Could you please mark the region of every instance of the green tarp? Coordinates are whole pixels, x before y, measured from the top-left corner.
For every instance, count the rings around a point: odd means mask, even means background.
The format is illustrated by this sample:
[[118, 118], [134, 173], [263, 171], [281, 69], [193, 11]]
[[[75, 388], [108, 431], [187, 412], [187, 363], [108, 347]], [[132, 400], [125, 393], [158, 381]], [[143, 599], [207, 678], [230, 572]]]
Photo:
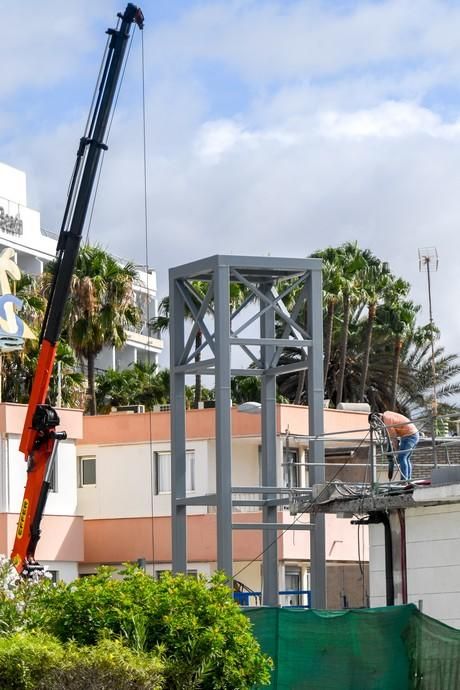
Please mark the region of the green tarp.
[[460, 690], [460, 632], [421, 614], [414, 605], [370, 609], [353, 609], [341, 611], [322, 611], [270, 608], [250, 609], [245, 612], [252, 622], [254, 633], [264, 651], [272, 657], [275, 666], [272, 675], [271, 690]]

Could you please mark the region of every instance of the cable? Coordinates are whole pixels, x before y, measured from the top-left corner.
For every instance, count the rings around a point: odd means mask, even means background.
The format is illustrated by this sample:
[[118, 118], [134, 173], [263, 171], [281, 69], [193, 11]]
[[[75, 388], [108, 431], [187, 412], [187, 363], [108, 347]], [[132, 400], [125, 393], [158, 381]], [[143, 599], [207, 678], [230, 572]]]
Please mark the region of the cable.
[[[133, 42], [134, 36], [136, 32], [133, 30], [124, 62], [120, 79], [111, 114], [109, 123], [107, 129], [106, 142], [104, 143], [108, 144], [112, 125], [121, 90], [125, 75], [127, 65]], [[90, 231], [95, 205], [95, 203], [99, 187], [103, 164], [105, 159], [104, 155], [106, 151], [102, 150], [98, 165], [98, 174], [94, 192], [92, 199], [91, 209], [89, 217], [85, 241], [85, 244], [88, 244]], [[142, 47], [143, 45], [143, 31], [141, 31], [142, 41]]]
[[[142, 101], [143, 146], [144, 206], [145, 251], [145, 265], [147, 280], [146, 316], [147, 332], [147, 362], [149, 370], [149, 377], [151, 377], [150, 325], [149, 274], [149, 246], [148, 235], [149, 223], [147, 193], [147, 153], [146, 120], [145, 79], [145, 66], [144, 35], [141, 31], [141, 47]], [[154, 476], [153, 445], [152, 408], [149, 411], [149, 442], [150, 464], [151, 469], [150, 476], [151, 516], [151, 535], [152, 557], [152, 576], [154, 572], [155, 541], [154, 528]]]
[[[351, 455], [345, 461], [338, 469], [330, 480], [325, 485], [318, 495], [304, 507], [303, 511], [300, 511], [292, 523], [291, 523], [272, 540], [261, 552], [238, 571], [232, 575], [232, 580], [237, 577], [252, 564], [260, 560], [263, 555], [296, 524], [303, 515], [308, 512], [314, 505], [318, 503], [320, 498], [333, 483], [339, 474], [351, 460]], [[360, 442], [357, 447], [357, 450], [364, 442], [369, 434], [367, 434]], [[255, 523], [255, 529], [257, 529], [257, 523]]]

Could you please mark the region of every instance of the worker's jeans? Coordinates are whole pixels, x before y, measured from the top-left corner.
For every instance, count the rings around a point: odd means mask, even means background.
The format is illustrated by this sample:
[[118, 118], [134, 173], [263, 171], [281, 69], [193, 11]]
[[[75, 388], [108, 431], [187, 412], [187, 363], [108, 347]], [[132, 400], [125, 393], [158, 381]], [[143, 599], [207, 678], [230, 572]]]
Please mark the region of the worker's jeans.
[[412, 453], [419, 440], [419, 432], [411, 435], [401, 437], [399, 442], [398, 461], [402, 478], [410, 481], [412, 474], [412, 465], [410, 459]]

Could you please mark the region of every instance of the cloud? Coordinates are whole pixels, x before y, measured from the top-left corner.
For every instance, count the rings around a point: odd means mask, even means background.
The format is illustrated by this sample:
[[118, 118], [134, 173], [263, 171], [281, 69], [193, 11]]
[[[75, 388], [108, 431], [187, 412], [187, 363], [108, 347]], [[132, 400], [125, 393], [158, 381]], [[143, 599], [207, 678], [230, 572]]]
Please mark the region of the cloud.
[[453, 123], [444, 123], [440, 116], [426, 108], [421, 107], [416, 104], [392, 101], [379, 104], [376, 108], [359, 110], [351, 113], [347, 112], [328, 111], [320, 114], [320, 131], [324, 136], [337, 137], [353, 137], [360, 138], [364, 137], [381, 138], [403, 138], [420, 135], [427, 135], [434, 138], [447, 139], [452, 139], [460, 136], [460, 120]]
[[347, 70], [359, 68], [369, 70], [382, 62], [391, 67], [405, 60], [421, 59], [429, 67], [429, 60], [457, 59], [460, 40], [457, 29], [460, 18], [460, 8], [454, 4], [437, 0], [418, 0], [416, 12], [412, 0], [390, 0], [386, 2], [358, 2], [348, 4], [348, 10], [340, 11], [340, 5], [327, 2], [212, 2], [195, 4], [174, 23], [165, 23], [153, 29], [150, 56], [156, 66], [165, 69], [186, 69], [199, 60], [219, 60], [239, 71], [244, 79], [261, 81], [278, 79], [289, 80], [310, 75], [317, 77], [335, 74], [346, 74]]
[[[145, 33], [146, 61], [149, 261], [157, 270], [162, 295], [167, 291], [167, 268], [215, 253], [304, 256], [319, 248], [355, 239], [389, 262], [393, 270], [412, 282], [415, 299], [423, 304], [422, 320], [428, 320], [425, 276], [418, 273], [417, 247], [436, 245], [440, 258], [439, 270], [432, 279], [434, 319], [441, 325], [443, 343], [451, 350], [458, 350], [460, 326], [452, 316], [456, 311], [457, 242], [460, 213], [460, 166], [459, 125], [455, 90], [459, 75], [460, 6], [440, 0], [420, 0], [415, 11], [413, 1], [346, 3], [340, 12], [331, 2], [192, 2], [156, 24], [147, 18]], [[7, 83], [10, 113], [19, 113], [19, 127], [0, 148], [0, 159], [27, 170], [31, 204], [40, 208], [44, 227], [59, 228], [67, 186], [89, 101], [88, 94], [94, 81], [103, 30], [113, 15], [111, 1], [89, 19], [75, 2], [65, 10], [69, 23], [58, 29], [63, 37], [53, 58], [47, 48], [37, 60], [42, 73], [38, 91], [41, 99], [76, 80], [86, 82], [73, 103], [58, 102], [48, 121], [22, 127], [20, 105], [11, 94], [28, 89], [33, 81], [33, 57], [39, 41], [29, 26], [30, 51], [13, 59]], [[118, 255], [145, 263], [143, 148], [139, 73], [139, 43], [133, 50], [110, 137], [90, 235]], [[221, 108], [215, 92], [226, 95], [230, 82], [236, 92], [235, 105]], [[81, 46], [68, 44], [72, 21], [86, 36]], [[25, 43], [16, 30], [10, 40], [10, 50], [25, 53]], [[447, 100], [432, 95], [432, 89], [447, 86], [454, 91]]]
[[11, 6], [7, 14], [5, 7], [2, 37], [0, 44], [0, 63], [2, 67], [2, 81], [0, 100], [7, 102], [11, 95], [25, 89], [37, 90], [50, 87], [74, 74], [77, 69], [81, 68], [82, 62], [99, 44], [96, 34], [99, 22], [115, 16], [115, 12], [110, 9], [115, 4], [110, 0], [105, 0], [96, 4], [90, 0], [69, 0], [64, 4], [56, 0], [43, 0], [38, 4], [33, 0], [24, 0]]

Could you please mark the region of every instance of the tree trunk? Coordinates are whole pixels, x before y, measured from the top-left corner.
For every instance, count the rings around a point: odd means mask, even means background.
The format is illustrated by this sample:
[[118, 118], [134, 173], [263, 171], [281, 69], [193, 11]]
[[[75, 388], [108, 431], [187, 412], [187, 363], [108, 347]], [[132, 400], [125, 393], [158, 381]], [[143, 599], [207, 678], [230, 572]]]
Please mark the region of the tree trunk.
[[87, 357], [88, 388], [88, 402], [89, 414], [94, 416], [97, 412], [96, 402], [95, 385], [95, 356], [93, 353], [89, 353]]
[[329, 301], [327, 309], [327, 315], [324, 330], [325, 334], [324, 351], [324, 387], [326, 387], [328, 373], [331, 353], [332, 344], [333, 322], [335, 306], [334, 301]]
[[[305, 388], [306, 374], [306, 369], [302, 369], [304, 370], [299, 371], [297, 375], [297, 385], [296, 392], [294, 400], [294, 404], [299, 405], [301, 404], [302, 395]], [[303, 349], [300, 350], [302, 360], [306, 359], [305, 353]]]
[[[202, 391], [201, 376], [198, 372], [195, 376], [195, 384], [194, 407], [198, 409], [198, 403], [201, 402]], [[202, 333], [199, 329], [195, 338], [195, 347], [197, 351], [200, 348], [202, 343]], [[195, 362], [199, 362], [201, 359], [201, 351], [195, 354]]]
[[[294, 404], [300, 405], [301, 403], [302, 395], [305, 388], [306, 376], [306, 368], [297, 373], [297, 385], [296, 392], [294, 400]], [[307, 305], [305, 301], [303, 312], [303, 326], [307, 331]], [[305, 350], [302, 347], [300, 350], [300, 356], [303, 362], [306, 360]]]
[[396, 405], [396, 400], [397, 386], [399, 377], [400, 355], [403, 342], [399, 336], [395, 338], [394, 344], [393, 363], [392, 381], [391, 390], [391, 409], [395, 411]]
[[341, 356], [339, 373], [336, 404], [342, 402], [346, 366], [348, 339], [348, 333], [350, 313], [350, 303], [348, 295], [344, 295], [343, 302], [343, 320], [341, 346]]
[[361, 379], [359, 397], [359, 402], [364, 402], [365, 392], [368, 374], [370, 354], [372, 342], [372, 334], [376, 311], [376, 304], [368, 304], [368, 318], [366, 328], [365, 348], [364, 351]]

